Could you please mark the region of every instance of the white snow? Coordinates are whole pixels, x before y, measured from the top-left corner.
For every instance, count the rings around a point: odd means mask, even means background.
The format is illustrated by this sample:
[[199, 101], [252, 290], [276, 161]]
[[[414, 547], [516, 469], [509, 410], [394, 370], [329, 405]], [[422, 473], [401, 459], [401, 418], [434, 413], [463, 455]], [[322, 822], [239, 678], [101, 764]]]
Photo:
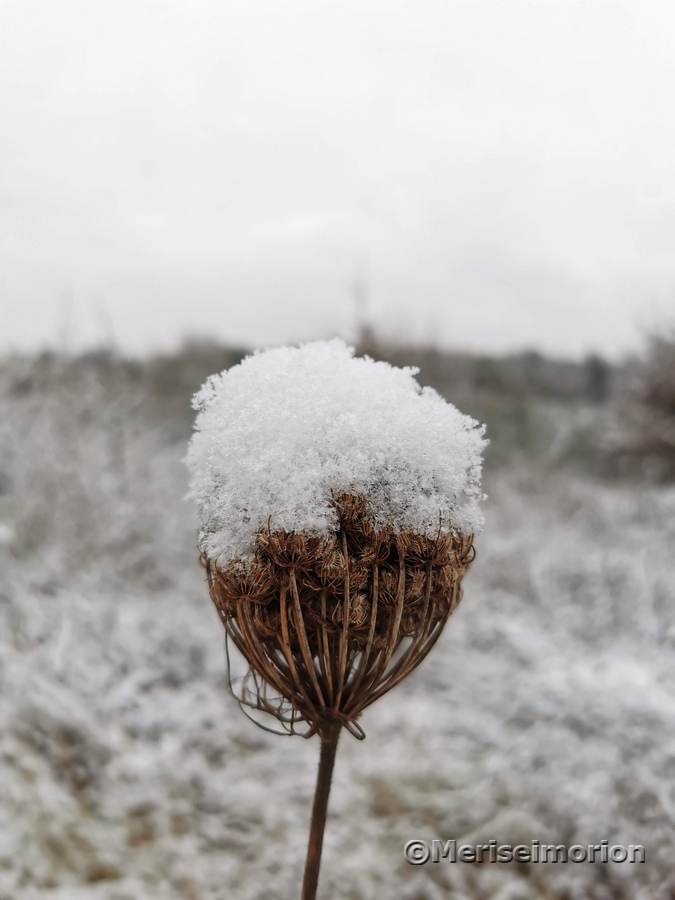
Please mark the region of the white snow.
[[256, 531], [266, 528], [327, 534], [337, 530], [337, 518], [330, 498], [343, 491], [367, 495], [375, 522], [430, 535], [441, 529], [475, 534], [482, 526], [480, 477], [485, 428], [442, 398], [433, 388], [421, 388], [415, 379], [417, 371], [359, 357], [340, 340], [267, 350], [246, 358], [240, 365], [208, 379], [193, 401], [198, 413], [187, 461], [191, 474], [191, 494], [197, 504], [201, 526], [200, 545], [205, 554], [223, 564], [251, 555]]
[[[9, 392], [0, 375], [9, 440], [0, 457], [0, 519], [17, 537], [0, 549], [0, 899], [7, 900], [286, 900], [299, 898], [319, 746], [317, 740], [274, 737], [249, 723], [226, 690], [222, 623], [211, 604], [195, 544], [197, 524], [191, 504], [180, 501], [187, 489], [182, 444], [169, 443], [132, 409], [120, 417], [113, 401], [80, 380], [25, 394]], [[529, 460], [485, 472], [490, 501], [462, 602], [428, 659], [408, 679], [364, 713], [365, 742], [341, 737], [329, 811], [318, 896], [335, 900], [620, 900], [671, 900], [675, 895], [675, 495], [671, 489], [583, 477]], [[510, 843], [642, 843], [647, 850], [647, 864], [407, 865], [402, 846], [411, 838]]]

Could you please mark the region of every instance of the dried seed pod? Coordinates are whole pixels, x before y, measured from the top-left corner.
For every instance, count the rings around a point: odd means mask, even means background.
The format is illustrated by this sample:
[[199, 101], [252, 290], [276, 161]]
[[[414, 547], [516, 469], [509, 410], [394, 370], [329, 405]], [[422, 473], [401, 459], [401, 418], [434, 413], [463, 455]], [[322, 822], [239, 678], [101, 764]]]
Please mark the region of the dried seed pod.
[[366, 499], [362, 496], [348, 493], [340, 493], [332, 499], [336, 510], [341, 530], [347, 534], [368, 532], [373, 530], [370, 518]]
[[238, 566], [232, 566], [225, 570], [218, 570], [217, 578], [221, 588], [220, 596], [229, 608], [241, 600], [258, 603], [267, 603], [274, 597], [274, 581], [268, 566], [263, 563], [255, 562], [248, 567]]
[[351, 594], [365, 591], [370, 575], [370, 571], [359, 559], [349, 566], [349, 581]]
[[389, 567], [382, 567], [379, 573], [379, 601], [385, 607], [393, 608], [396, 604], [400, 574], [399, 572]]
[[406, 577], [404, 599], [404, 604], [407, 610], [423, 602], [428, 581], [431, 576], [427, 569], [421, 569], [408, 566], [406, 569]]
[[343, 554], [336, 546], [328, 549], [317, 561], [314, 570], [321, 585], [335, 592], [339, 592], [343, 588], [348, 572], [348, 566], [346, 558]]
[[320, 549], [322, 539], [292, 532], [268, 532], [260, 532], [256, 537], [257, 546], [262, 555], [268, 559], [274, 566], [284, 569], [292, 568], [298, 571], [311, 571]]
[[[349, 625], [355, 628], [360, 628], [368, 621], [370, 613], [372, 607], [369, 598], [364, 594], [358, 594], [350, 597], [348, 608], [348, 621]], [[337, 625], [342, 625], [344, 617], [344, 603], [337, 603], [334, 608], [332, 615], [333, 620]]]
[[455, 546], [453, 535], [449, 533], [439, 533], [435, 540], [429, 539], [424, 536], [408, 532], [404, 532], [397, 537], [397, 547], [402, 557], [412, 565], [424, 565], [428, 563], [433, 567], [444, 567], [448, 565]]
[[366, 625], [371, 614], [372, 606], [370, 599], [364, 594], [358, 594], [350, 599], [350, 607], [349, 624], [355, 628], [360, 628]]
[[374, 563], [380, 565], [386, 563], [391, 556], [393, 541], [393, 532], [391, 526], [388, 525], [374, 533], [371, 541], [375, 556]]

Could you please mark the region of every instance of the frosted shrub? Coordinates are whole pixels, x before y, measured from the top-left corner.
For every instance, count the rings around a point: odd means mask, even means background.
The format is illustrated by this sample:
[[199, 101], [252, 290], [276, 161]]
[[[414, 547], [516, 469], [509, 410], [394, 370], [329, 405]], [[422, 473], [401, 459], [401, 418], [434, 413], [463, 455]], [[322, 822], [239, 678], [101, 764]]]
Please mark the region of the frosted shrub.
[[624, 400], [621, 417], [620, 449], [627, 462], [639, 463], [644, 473], [658, 481], [671, 482], [675, 479], [675, 327], [668, 332], [651, 336], [646, 353], [635, 374], [631, 390]]

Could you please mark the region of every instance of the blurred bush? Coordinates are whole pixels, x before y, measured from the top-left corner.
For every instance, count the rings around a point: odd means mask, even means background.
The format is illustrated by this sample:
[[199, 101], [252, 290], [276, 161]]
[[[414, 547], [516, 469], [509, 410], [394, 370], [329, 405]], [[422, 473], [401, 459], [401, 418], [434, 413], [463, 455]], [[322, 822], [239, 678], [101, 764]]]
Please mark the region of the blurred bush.
[[0, 405], [2, 409], [2, 460], [0, 466], [0, 526], [5, 520], [6, 543], [13, 559], [31, 564], [31, 578], [44, 594], [54, 594], [70, 572], [106, 571], [108, 576], [127, 584], [133, 578], [149, 588], [162, 588], [167, 563], [182, 549], [183, 535], [176, 535], [175, 522], [164, 515], [167, 496], [174, 496], [184, 481], [180, 459], [170, 445], [170, 429], [147, 414], [150, 395], [145, 366], [102, 352], [72, 358], [46, 354], [34, 359], [11, 358], [0, 365]]
[[418, 367], [420, 383], [431, 386], [465, 412], [486, 423], [490, 442], [485, 459], [492, 465], [512, 463], [515, 459], [539, 460], [549, 466], [569, 465], [600, 475], [612, 473], [616, 465], [608, 458], [604, 439], [612, 399], [619, 390], [625, 376], [622, 368], [593, 355], [579, 362], [549, 358], [533, 350], [499, 357], [439, 350], [431, 347], [393, 345], [377, 341], [371, 333], [367, 344], [356, 349], [400, 366], [409, 365]]
[[[105, 349], [72, 357], [47, 352], [37, 357], [10, 357], [0, 361], [0, 544], [16, 558], [39, 560], [34, 575], [47, 591], [54, 590], [54, 574], [100, 567], [102, 561], [125, 582], [133, 576], [150, 589], [161, 589], [173, 556], [192, 552], [162, 510], [168, 495], [178, 501], [185, 490], [185, 475], [180, 460], [192, 427], [191, 397], [209, 375], [235, 365], [247, 354], [244, 349], [193, 338], [174, 353], [141, 360], [128, 360]], [[367, 345], [356, 349], [379, 359], [420, 369], [419, 382], [432, 386], [463, 411], [486, 423], [490, 443], [486, 460], [491, 467], [520, 460], [550, 468], [573, 467], [597, 475], [611, 473], [611, 457], [605, 447], [614, 396], [625, 375], [596, 356], [581, 362], [551, 360], [534, 351], [502, 357], [479, 356], [418, 346], [385, 345], [370, 332]], [[673, 342], [655, 342], [631, 406], [632, 455], [639, 452], [662, 470], [673, 472]]]
[[669, 332], [650, 336], [645, 354], [642, 359], [633, 364], [629, 381], [621, 399], [616, 433], [614, 441], [624, 472], [638, 472], [654, 480], [663, 482], [675, 480], [675, 327]]

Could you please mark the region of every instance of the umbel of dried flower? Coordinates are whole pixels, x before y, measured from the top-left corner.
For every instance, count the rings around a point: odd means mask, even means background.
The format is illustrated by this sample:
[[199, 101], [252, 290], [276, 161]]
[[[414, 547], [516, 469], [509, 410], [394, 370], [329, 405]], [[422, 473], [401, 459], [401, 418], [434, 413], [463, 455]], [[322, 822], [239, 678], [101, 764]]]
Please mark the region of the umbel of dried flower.
[[303, 891], [304, 900], [315, 897], [329, 788], [338, 736], [343, 726], [358, 738], [365, 736], [358, 721], [362, 711], [408, 675], [429, 652], [462, 596], [461, 579], [473, 557], [473, 537], [483, 523], [479, 509], [483, 428], [415, 380], [416, 371], [358, 358], [340, 341], [267, 351], [248, 358], [240, 365], [209, 380], [194, 401], [199, 414], [187, 461], [191, 471], [191, 491], [200, 512], [200, 545], [212, 598], [228, 635], [249, 664], [248, 674], [232, 689], [241, 705], [273, 714], [288, 732], [321, 736], [322, 750]]
[[271, 713], [292, 733], [303, 723], [306, 738], [317, 732], [324, 738], [336, 722], [361, 739], [364, 735], [357, 720], [364, 709], [399, 682], [422, 661], [438, 638], [444, 625], [461, 598], [461, 579], [473, 555], [472, 536], [440, 531], [434, 538], [405, 531], [395, 534], [389, 526], [375, 528], [365, 497], [345, 493], [334, 498], [339, 525], [337, 533], [328, 537], [267, 529], [256, 534], [256, 553], [246, 565], [236, 562], [222, 568], [205, 558], [212, 598], [232, 641], [250, 663], [249, 673], [234, 690], [241, 704]]

